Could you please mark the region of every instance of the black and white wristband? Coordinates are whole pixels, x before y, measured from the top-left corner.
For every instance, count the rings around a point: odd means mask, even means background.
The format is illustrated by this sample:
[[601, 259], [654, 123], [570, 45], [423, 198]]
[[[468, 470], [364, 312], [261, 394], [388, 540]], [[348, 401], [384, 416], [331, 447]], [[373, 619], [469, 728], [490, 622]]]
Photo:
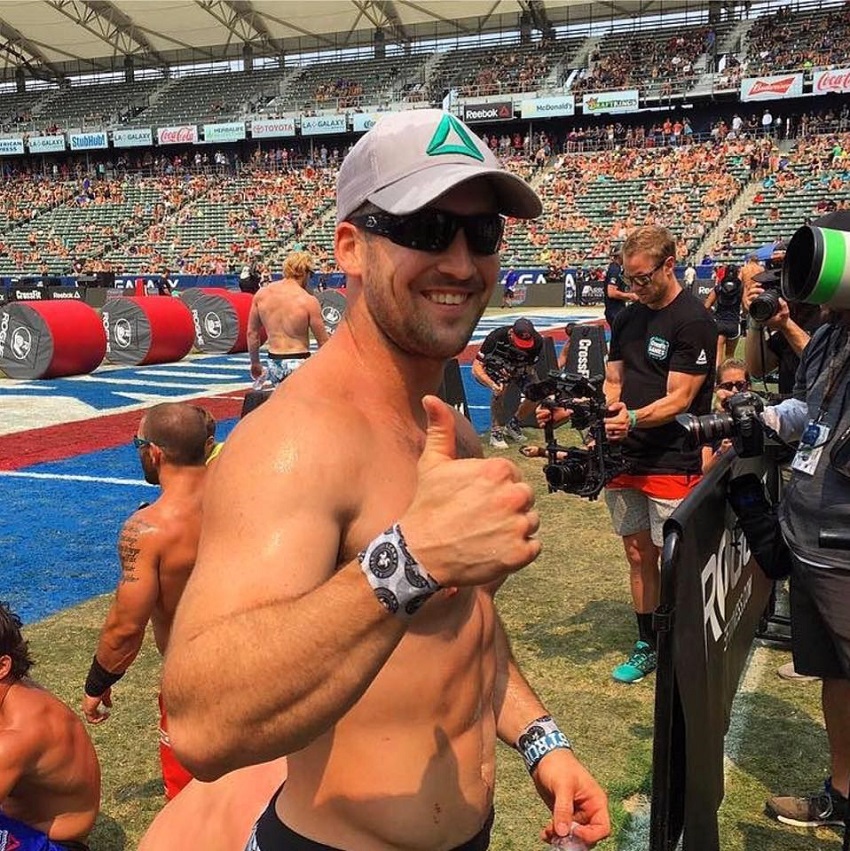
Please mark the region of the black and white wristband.
[[550, 715], [545, 715], [528, 724], [517, 739], [515, 746], [524, 758], [529, 774], [533, 772], [542, 758], [552, 751], [558, 749], [572, 750], [572, 746], [568, 738], [564, 735]]
[[362, 570], [380, 603], [392, 614], [404, 619], [412, 617], [427, 600], [442, 587], [409, 552], [401, 529], [397, 523], [371, 541], [358, 557]]

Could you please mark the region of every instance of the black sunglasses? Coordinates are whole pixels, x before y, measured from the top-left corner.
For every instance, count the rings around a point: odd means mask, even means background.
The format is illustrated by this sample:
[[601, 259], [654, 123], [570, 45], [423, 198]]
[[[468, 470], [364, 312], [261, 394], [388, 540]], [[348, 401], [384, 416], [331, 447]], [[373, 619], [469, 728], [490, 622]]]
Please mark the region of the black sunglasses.
[[435, 209], [427, 208], [414, 213], [400, 216], [382, 212], [350, 217], [348, 221], [365, 230], [387, 238], [392, 242], [403, 247], [426, 252], [442, 252], [447, 250], [455, 238], [458, 230], [463, 229], [470, 251], [476, 255], [489, 256], [497, 253], [504, 232], [505, 220], [500, 214], [460, 215]]
[[133, 445], [137, 450], [142, 448], [146, 446], [151, 446], [155, 444], [152, 441], [138, 436], [133, 436]]
[[734, 390], [740, 392], [746, 390], [750, 383], [746, 381], [727, 381], [716, 384], [718, 389], [722, 389], [726, 391], [730, 391]]

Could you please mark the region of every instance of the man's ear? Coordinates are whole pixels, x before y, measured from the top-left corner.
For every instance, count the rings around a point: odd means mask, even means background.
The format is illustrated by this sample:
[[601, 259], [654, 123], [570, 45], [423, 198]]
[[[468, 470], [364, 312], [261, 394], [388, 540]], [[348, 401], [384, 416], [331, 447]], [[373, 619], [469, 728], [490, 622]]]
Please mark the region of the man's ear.
[[336, 225], [334, 243], [336, 260], [339, 267], [346, 276], [361, 277], [365, 260], [365, 247], [363, 234], [350, 222], [343, 221]]
[[10, 675], [12, 671], [12, 658], [8, 655], [2, 655], [0, 658], [0, 681], [1, 681]]

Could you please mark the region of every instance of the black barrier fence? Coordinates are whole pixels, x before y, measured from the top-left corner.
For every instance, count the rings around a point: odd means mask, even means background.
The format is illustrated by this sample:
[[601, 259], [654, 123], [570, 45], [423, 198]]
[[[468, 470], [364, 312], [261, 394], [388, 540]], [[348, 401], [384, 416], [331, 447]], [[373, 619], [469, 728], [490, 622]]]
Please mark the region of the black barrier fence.
[[780, 485], [779, 466], [770, 454], [754, 459], [738, 459], [730, 449], [665, 523], [661, 570], [661, 601], [654, 618], [658, 635], [650, 851], [673, 851], [682, 837], [684, 851], [716, 851], [719, 847], [717, 813], [724, 795], [723, 756], [732, 703], [773, 586], [756, 564], [725, 496], [730, 477], [752, 472], [764, 480], [770, 498], [777, 499]]

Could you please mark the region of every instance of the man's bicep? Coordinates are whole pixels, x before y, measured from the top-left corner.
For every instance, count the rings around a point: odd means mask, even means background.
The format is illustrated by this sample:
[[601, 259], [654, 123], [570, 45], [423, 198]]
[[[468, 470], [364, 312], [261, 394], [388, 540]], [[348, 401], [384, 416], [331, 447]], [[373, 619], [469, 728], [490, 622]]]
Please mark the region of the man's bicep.
[[692, 373], [670, 372], [668, 375], [667, 388], [667, 392], [669, 396], [675, 395], [679, 396], [687, 403], [682, 410], [686, 410], [696, 397], [708, 376], [707, 373], [696, 374]]

